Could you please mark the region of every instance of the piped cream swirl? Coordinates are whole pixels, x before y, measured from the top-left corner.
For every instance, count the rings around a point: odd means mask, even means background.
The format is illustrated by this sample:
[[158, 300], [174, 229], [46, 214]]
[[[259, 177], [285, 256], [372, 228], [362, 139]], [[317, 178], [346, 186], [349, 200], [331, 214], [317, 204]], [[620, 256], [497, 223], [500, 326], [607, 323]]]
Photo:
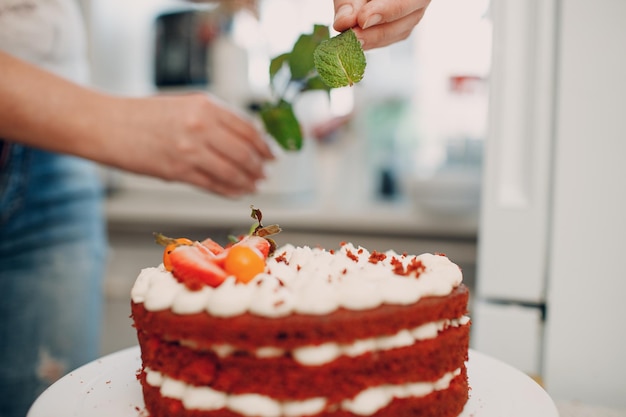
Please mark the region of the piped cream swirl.
[[[218, 288], [206, 287], [199, 291], [192, 291], [179, 282], [161, 266], [142, 269], [131, 291], [131, 297], [134, 303], [142, 303], [149, 312], [169, 309], [178, 314], [192, 314], [204, 311], [219, 317], [233, 317], [247, 312], [255, 315], [267, 317], [282, 317], [295, 313], [314, 315], [328, 314], [342, 307], [351, 310], [365, 310], [385, 304], [408, 305], [416, 302], [423, 297], [447, 295], [463, 281], [460, 268], [445, 256], [432, 254], [410, 255], [401, 255], [391, 251], [386, 252], [384, 258], [375, 263], [370, 262], [370, 253], [367, 249], [347, 243], [335, 252], [318, 248], [286, 246], [279, 248], [273, 258], [268, 259], [265, 271], [247, 284], [236, 283], [235, 277], [229, 277]], [[399, 267], [409, 271], [417, 262], [421, 266], [419, 276], [414, 273], [399, 275], [394, 272]]]

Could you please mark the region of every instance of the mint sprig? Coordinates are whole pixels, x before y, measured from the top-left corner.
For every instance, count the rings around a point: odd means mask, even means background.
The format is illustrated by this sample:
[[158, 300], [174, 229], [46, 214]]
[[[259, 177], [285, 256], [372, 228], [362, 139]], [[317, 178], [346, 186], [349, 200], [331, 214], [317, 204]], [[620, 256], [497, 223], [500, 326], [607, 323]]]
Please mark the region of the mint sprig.
[[353, 30], [349, 29], [335, 37], [322, 42], [314, 51], [314, 64], [323, 81], [332, 88], [338, 88], [346, 86], [351, 86], [355, 83], [359, 82], [363, 77], [366, 65], [366, 59], [360, 43], [357, 38]]
[[[273, 136], [285, 150], [301, 150], [303, 140], [301, 128], [293, 110], [292, 102], [301, 93], [313, 90], [322, 90], [328, 92], [332, 89], [354, 84], [362, 79], [365, 67], [365, 57], [360, 44], [351, 29], [331, 39], [328, 26], [314, 25], [312, 33], [300, 35], [290, 52], [284, 53], [271, 60], [269, 69], [271, 90], [276, 101], [263, 103], [260, 110], [260, 116], [268, 133]], [[281, 84], [279, 74], [289, 69], [289, 79]]]
[[266, 103], [262, 105], [260, 112], [261, 118], [268, 133], [273, 136], [284, 149], [289, 150], [299, 150], [302, 146], [302, 134], [299, 122], [296, 117], [291, 103], [281, 99], [278, 103], [274, 104]]

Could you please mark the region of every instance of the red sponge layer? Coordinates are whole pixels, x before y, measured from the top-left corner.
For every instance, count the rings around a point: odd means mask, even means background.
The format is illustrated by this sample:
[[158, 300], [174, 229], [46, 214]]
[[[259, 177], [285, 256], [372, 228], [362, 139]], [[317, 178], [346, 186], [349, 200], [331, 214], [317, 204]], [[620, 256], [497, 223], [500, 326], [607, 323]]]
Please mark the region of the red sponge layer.
[[386, 384], [399, 384], [417, 381], [435, 381], [446, 373], [462, 367], [467, 358], [470, 324], [459, 327], [451, 327], [441, 332], [438, 337], [418, 342], [411, 346], [369, 353], [354, 357], [342, 356], [336, 360], [322, 366], [302, 366], [287, 354], [281, 357], [260, 359], [242, 352], [221, 358], [211, 351], [198, 351], [172, 343], [168, 343], [139, 332], [139, 338], [144, 366], [178, 380], [184, 381], [192, 385], [207, 386], [219, 391], [237, 394], [256, 393], [280, 400], [291, 399], [301, 399], [321, 396], [338, 401], [345, 398], [350, 398], [368, 387]]
[[[461, 413], [468, 398], [468, 384], [466, 371], [464, 367], [461, 374], [452, 380], [448, 389], [437, 391], [423, 397], [398, 399], [394, 399], [390, 404], [374, 413], [370, 417], [456, 417]], [[186, 410], [181, 401], [171, 398], [162, 397], [158, 388], [148, 385], [145, 380], [145, 373], [138, 375], [142, 385], [146, 407], [152, 417], [246, 417], [227, 409], [221, 409], [213, 411]], [[362, 417], [346, 411], [338, 410], [335, 404], [329, 404], [326, 410], [320, 413], [305, 417]]]
[[243, 350], [250, 350], [262, 346], [273, 346], [291, 350], [298, 346], [329, 342], [346, 343], [359, 339], [365, 339], [373, 336], [392, 335], [401, 330], [415, 328], [423, 324], [445, 319], [459, 318], [466, 313], [469, 294], [467, 287], [460, 285], [447, 297], [426, 297], [411, 305], [383, 305], [374, 309], [359, 311], [349, 310], [341, 308], [334, 312], [324, 316], [295, 314], [281, 318], [269, 318], [246, 314], [230, 318], [214, 317], [204, 312], [186, 315], [176, 314], [168, 310], [152, 312], [145, 309], [143, 304], [131, 303], [132, 315], [137, 331], [145, 331], [162, 339], [172, 341], [187, 340], [194, 341], [199, 348], [208, 348], [216, 344], [228, 344]]

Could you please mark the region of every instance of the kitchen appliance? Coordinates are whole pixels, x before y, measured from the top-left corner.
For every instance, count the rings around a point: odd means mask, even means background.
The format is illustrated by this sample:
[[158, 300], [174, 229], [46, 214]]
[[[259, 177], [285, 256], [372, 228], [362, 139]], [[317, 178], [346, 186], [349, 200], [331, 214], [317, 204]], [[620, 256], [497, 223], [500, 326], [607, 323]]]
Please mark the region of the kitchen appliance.
[[477, 350], [497, 357], [531, 374], [540, 375], [553, 399], [626, 408], [626, 363], [622, 358], [626, 348], [626, 333], [620, 319], [626, 315], [626, 275], [623, 264], [626, 241], [626, 167], [624, 163], [626, 122], [626, 56], [608, 45], [624, 47], [626, 40], [626, 2], [619, 0], [598, 0], [591, 7], [583, 0], [491, 0], [491, 13], [494, 26], [489, 126], [485, 158], [479, 238], [477, 289], [474, 294], [472, 346]]
[[157, 88], [183, 86], [189, 85], [194, 86], [205, 86], [209, 83], [208, 70], [208, 51], [211, 38], [216, 27], [210, 24], [204, 13], [193, 10], [181, 10], [159, 14], [155, 19], [154, 83]]
[[136, 0], [129, 2], [118, 0], [93, 0], [90, 9], [89, 27], [91, 39], [92, 81], [95, 86], [112, 93], [135, 96], [152, 94], [158, 91], [177, 89], [209, 89], [215, 81], [212, 63], [217, 45], [228, 29], [227, 21], [217, 11], [217, 6], [211, 3], [199, 4], [170, 0]]

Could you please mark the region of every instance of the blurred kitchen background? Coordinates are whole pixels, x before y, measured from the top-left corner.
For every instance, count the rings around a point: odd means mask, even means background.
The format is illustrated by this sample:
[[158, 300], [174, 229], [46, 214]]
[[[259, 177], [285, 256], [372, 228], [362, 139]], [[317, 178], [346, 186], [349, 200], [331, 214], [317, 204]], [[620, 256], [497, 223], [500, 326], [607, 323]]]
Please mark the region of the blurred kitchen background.
[[[105, 287], [107, 301], [103, 354], [137, 344], [129, 317], [129, 291], [141, 267], [159, 264], [162, 250], [152, 241], [152, 231], [200, 239], [210, 236], [225, 243], [228, 235], [248, 230], [251, 203], [262, 210], [266, 224], [279, 223], [283, 229], [277, 242], [332, 248], [347, 240], [371, 249], [416, 252], [443, 252], [462, 267], [466, 284], [471, 287], [472, 347], [505, 361], [537, 379], [560, 404], [590, 404], [610, 415], [626, 416], [626, 366], [621, 359], [626, 349], [626, 330], [620, 319], [626, 315], [626, 274], [620, 260], [626, 247], [626, 171], [622, 159], [626, 152], [626, 1], [602, 0], [589, 5], [583, 0], [434, 0], [410, 38], [393, 46], [368, 52], [365, 79], [354, 87], [302, 95], [295, 104], [307, 138], [301, 153], [280, 153], [259, 193], [231, 201], [210, 195], [191, 187], [105, 169], [109, 195], [107, 205], [111, 251]], [[137, 96], [207, 91], [253, 115], [257, 106], [269, 95], [269, 59], [289, 50], [301, 33], [310, 32], [315, 23], [332, 25], [333, 9], [331, 0], [228, 0], [219, 4], [163, 0], [83, 0], [91, 37], [92, 77], [95, 87], [117, 94]]]

